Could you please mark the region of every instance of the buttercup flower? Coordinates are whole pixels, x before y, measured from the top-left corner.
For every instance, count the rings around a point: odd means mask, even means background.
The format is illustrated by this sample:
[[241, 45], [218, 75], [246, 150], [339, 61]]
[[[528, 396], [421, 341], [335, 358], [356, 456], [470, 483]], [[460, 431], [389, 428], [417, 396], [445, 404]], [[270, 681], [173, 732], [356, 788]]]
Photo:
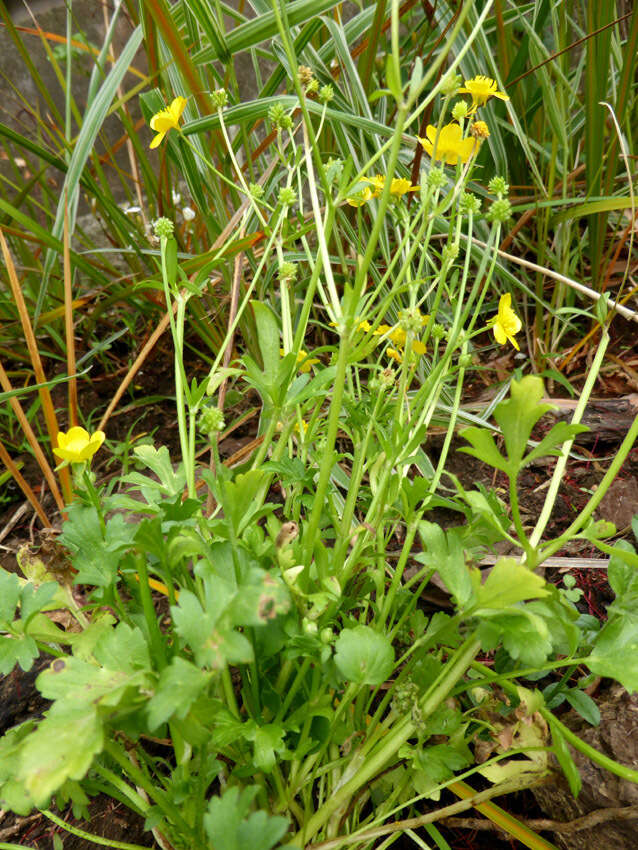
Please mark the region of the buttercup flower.
[[489, 322], [492, 326], [495, 338], [500, 345], [505, 345], [508, 339], [516, 349], [520, 350], [519, 344], [513, 336], [521, 330], [522, 325], [521, 321], [514, 311], [511, 306], [511, 293], [506, 293], [500, 297], [498, 313], [496, 317]]
[[503, 92], [498, 91], [498, 87], [496, 81], [485, 76], [479, 75], [474, 78], [466, 81], [464, 87], [458, 88], [458, 93], [464, 93], [472, 95], [472, 103], [474, 108], [484, 105], [490, 97], [496, 97], [504, 101], [509, 100], [509, 97]]
[[[391, 196], [400, 197], [409, 192], [418, 190], [419, 186], [412, 186], [409, 180], [402, 178], [392, 178], [390, 189]], [[386, 179], [384, 175], [376, 175], [371, 178], [363, 178], [365, 182], [371, 183], [374, 188], [372, 196], [377, 197], [381, 194], [384, 188]]]
[[[407, 333], [400, 325], [390, 326], [386, 324], [381, 324], [372, 332], [374, 336], [383, 336], [391, 342], [393, 347], [386, 348], [385, 354], [398, 362], [402, 362], [407, 339]], [[415, 354], [420, 356], [426, 352], [426, 347], [419, 339], [412, 339], [411, 351]], [[428, 317], [424, 317], [423, 325], [427, 321]]]
[[58, 447], [53, 449], [53, 453], [62, 460], [66, 460], [72, 463], [80, 463], [90, 459], [97, 451], [104, 441], [105, 435], [103, 431], [97, 431], [90, 435], [83, 427], [73, 426], [67, 433], [59, 432], [57, 436]]
[[169, 107], [160, 111], [153, 116], [150, 121], [150, 126], [157, 134], [150, 144], [151, 149], [158, 147], [166, 134], [171, 129], [178, 129], [181, 117], [186, 106], [187, 100], [182, 96], [175, 97]]
[[[297, 355], [297, 363], [300, 372], [305, 373], [310, 372], [312, 365], [321, 361], [317, 358], [312, 358], [304, 349], [300, 349]], [[285, 357], [285, 352], [283, 348], [280, 348], [280, 355]]]
[[348, 205], [355, 207], [359, 207], [363, 205], [373, 197], [375, 197], [375, 195], [369, 187], [366, 187], [354, 195], [346, 199]]
[[[417, 137], [427, 154], [435, 160], [444, 160], [447, 165], [456, 165], [459, 161], [464, 164], [468, 161], [471, 155], [478, 149], [479, 141], [472, 138], [462, 138], [462, 130], [459, 124], [451, 123], [441, 128], [437, 139], [437, 128], [431, 125], [426, 126], [426, 139]], [[433, 149], [436, 140], [436, 153]]]

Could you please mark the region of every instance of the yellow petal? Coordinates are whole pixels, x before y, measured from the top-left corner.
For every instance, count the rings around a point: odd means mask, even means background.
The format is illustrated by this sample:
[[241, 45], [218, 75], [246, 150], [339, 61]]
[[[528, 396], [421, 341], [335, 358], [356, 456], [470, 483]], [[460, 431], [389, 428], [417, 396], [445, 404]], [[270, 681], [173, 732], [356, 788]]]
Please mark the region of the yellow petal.
[[169, 112], [174, 121], [176, 127], [185, 109], [188, 100], [182, 96], [179, 96], [174, 98], [168, 109]]
[[507, 336], [504, 329], [501, 324], [497, 321], [493, 326], [493, 330], [496, 341], [501, 345], [506, 344], [507, 340]]
[[167, 132], [159, 132], [155, 137], [149, 145], [150, 149], [154, 149], [158, 147], [161, 143], [163, 139]]

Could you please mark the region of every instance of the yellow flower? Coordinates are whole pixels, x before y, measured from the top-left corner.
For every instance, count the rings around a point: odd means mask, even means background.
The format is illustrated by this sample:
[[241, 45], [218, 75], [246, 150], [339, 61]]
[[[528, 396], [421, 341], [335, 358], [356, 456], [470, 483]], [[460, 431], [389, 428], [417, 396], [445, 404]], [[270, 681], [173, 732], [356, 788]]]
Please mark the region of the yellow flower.
[[465, 81], [465, 86], [459, 89], [457, 93], [466, 93], [472, 95], [472, 103], [475, 108], [484, 105], [490, 97], [496, 97], [504, 101], [509, 100], [509, 97], [503, 92], [498, 91], [497, 85], [496, 81], [485, 76], [479, 75], [474, 78]]
[[[418, 190], [419, 186], [412, 186], [409, 180], [402, 178], [392, 178], [390, 189], [391, 196], [400, 197], [409, 192]], [[386, 179], [384, 175], [376, 175], [371, 178], [363, 178], [365, 182], [371, 183], [374, 188], [372, 196], [377, 197], [381, 194], [384, 188]]]
[[490, 320], [496, 341], [502, 346], [509, 340], [516, 349], [521, 350], [514, 336], [517, 333], [521, 330], [522, 324], [519, 318], [511, 307], [511, 293], [506, 293], [500, 297], [498, 313], [494, 319]]
[[359, 207], [363, 205], [373, 197], [375, 197], [375, 195], [369, 187], [365, 187], [353, 196], [346, 198], [347, 204], [353, 207]]
[[169, 107], [160, 111], [153, 116], [150, 121], [150, 126], [157, 134], [150, 144], [151, 149], [158, 147], [166, 134], [171, 129], [178, 129], [180, 120], [187, 103], [186, 98], [179, 96], [174, 98]]
[[[297, 364], [301, 373], [309, 373], [313, 364], [321, 362], [318, 358], [311, 358], [306, 351], [301, 348], [297, 354]], [[283, 348], [280, 348], [280, 355], [285, 357], [285, 352]]]
[[[451, 123], [441, 128], [437, 139], [437, 128], [429, 124], [426, 130], [427, 140], [417, 137], [427, 154], [435, 160], [443, 160], [449, 165], [456, 165], [459, 161], [464, 164], [477, 149], [480, 143], [472, 138], [462, 138], [462, 130], [459, 124]], [[433, 150], [436, 139], [436, 152]]]
[[67, 433], [59, 432], [57, 436], [58, 448], [53, 448], [53, 453], [62, 460], [66, 460], [72, 463], [81, 463], [91, 458], [97, 451], [104, 441], [105, 437], [104, 432], [98, 430], [91, 435], [83, 428], [78, 426], [73, 426]]

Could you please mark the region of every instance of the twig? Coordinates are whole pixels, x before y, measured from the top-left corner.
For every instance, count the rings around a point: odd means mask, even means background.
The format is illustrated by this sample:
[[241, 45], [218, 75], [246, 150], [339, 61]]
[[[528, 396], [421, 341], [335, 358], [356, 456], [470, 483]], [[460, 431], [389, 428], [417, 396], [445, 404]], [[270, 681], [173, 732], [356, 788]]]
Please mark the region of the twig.
[[[566, 834], [571, 834], [614, 820], [627, 820], [638, 819], [638, 805], [604, 808], [595, 810], [581, 817], [565, 822], [542, 818], [528, 819], [518, 818], [521, 822], [534, 831], [548, 831]], [[449, 817], [440, 822], [447, 827], [463, 829], [490, 831], [503, 831], [491, 821], [480, 818], [465, 818]]]
[[20, 506], [11, 517], [0, 532], [0, 542], [5, 539], [10, 532], [17, 523], [28, 511], [28, 501], [23, 503]]
[[4, 841], [6, 839], [20, 832], [27, 825], [32, 822], [41, 818], [39, 811], [38, 813], [24, 817], [18, 818], [12, 826], [0, 830], [0, 840]]
[[[586, 295], [597, 302], [603, 295], [580, 283], [548, 268], [500, 250], [496, 249], [499, 256], [512, 262], [558, 281]], [[609, 306], [615, 310], [618, 314], [631, 321], [638, 322], [638, 313], [627, 308], [612, 299], [608, 299]], [[489, 247], [485, 243], [474, 238], [472, 240], [473, 244], [485, 248]]]

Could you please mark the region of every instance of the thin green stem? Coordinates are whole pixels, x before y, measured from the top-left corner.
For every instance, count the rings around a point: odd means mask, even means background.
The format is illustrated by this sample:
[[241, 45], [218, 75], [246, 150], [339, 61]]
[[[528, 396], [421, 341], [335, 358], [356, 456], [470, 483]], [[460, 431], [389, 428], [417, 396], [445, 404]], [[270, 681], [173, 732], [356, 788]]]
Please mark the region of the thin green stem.
[[[574, 441], [573, 437], [561, 446], [561, 453], [557, 461], [542, 509], [535, 527], [530, 537], [530, 543], [533, 548], [538, 546], [552, 513], [569, 456]], [[583, 414], [598, 376], [610, 339], [607, 330], [604, 330], [593, 362], [587, 374], [586, 380], [570, 424], [579, 424], [582, 419]]]
[[[115, 840], [94, 835], [70, 824], [49, 810], [40, 810], [42, 815], [69, 833], [97, 845], [105, 846], [117, 850], [149, 850], [144, 846]], [[0, 844], [0, 848], [11, 848], [18, 847], [20, 845]]]

